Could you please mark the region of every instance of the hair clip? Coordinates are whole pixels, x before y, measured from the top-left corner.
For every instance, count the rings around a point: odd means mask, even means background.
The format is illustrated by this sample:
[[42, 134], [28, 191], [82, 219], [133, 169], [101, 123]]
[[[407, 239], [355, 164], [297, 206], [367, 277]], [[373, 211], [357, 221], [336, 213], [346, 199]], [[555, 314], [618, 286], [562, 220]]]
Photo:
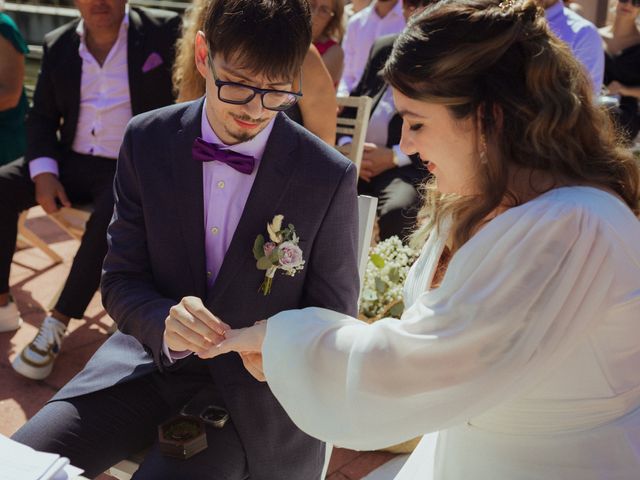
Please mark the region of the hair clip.
[[512, 8], [514, 7], [516, 3], [515, 0], [503, 0], [499, 5], [499, 6], [503, 12], [510, 8]]

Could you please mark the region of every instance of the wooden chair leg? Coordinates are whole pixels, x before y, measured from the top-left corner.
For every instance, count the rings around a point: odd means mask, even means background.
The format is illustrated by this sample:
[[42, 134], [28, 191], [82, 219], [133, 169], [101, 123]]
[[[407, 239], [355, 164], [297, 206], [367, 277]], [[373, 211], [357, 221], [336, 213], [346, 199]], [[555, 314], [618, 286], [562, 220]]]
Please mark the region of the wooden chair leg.
[[62, 257], [49, 247], [48, 244], [26, 226], [27, 211], [25, 211], [20, 215], [18, 223], [18, 241], [25, 241], [29, 244], [39, 249], [49, 257], [54, 263], [62, 263]]

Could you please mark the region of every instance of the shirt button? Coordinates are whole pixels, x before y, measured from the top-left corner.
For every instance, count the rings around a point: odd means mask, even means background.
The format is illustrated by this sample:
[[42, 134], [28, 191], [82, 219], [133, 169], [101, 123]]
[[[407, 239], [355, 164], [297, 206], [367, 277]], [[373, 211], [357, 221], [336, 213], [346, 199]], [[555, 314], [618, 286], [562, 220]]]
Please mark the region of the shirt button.
[[225, 186], [225, 182], [223, 181], [219, 181], [217, 182], [217, 186], [219, 189], [223, 189]]
[[217, 235], [219, 232], [219, 228], [217, 227], [212, 227], [211, 230], [210, 230], [213, 235]]
[[210, 278], [211, 278], [212, 274], [212, 273], [211, 271], [207, 271], [207, 277]]

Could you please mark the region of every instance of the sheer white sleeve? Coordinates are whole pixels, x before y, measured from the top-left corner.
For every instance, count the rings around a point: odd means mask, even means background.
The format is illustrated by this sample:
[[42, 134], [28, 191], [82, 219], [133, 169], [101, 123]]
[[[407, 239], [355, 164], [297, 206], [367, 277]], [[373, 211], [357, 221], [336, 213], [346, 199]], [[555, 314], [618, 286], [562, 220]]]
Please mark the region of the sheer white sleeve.
[[375, 449], [466, 421], [517, 395], [544, 377], [547, 370], [603, 314], [613, 276], [611, 265], [606, 261], [610, 243], [599, 218], [577, 204], [540, 201], [514, 208], [490, 222], [454, 255], [439, 289], [424, 292], [405, 312], [401, 320], [384, 319], [371, 325], [330, 311], [317, 308], [283, 312], [270, 319], [263, 349], [265, 374], [270, 387], [295, 423], [310, 435], [335, 444], [356, 449]]

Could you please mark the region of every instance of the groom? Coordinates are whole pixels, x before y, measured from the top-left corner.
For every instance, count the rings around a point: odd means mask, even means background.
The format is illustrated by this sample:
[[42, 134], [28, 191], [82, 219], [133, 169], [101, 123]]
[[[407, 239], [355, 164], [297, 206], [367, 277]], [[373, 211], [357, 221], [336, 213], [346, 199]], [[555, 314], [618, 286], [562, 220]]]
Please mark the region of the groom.
[[[280, 112], [298, 100], [301, 87], [300, 69], [311, 40], [310, 15], [307, 0], [219, 0], [210, 4], [203, 33], [198, 34], [195, 46], [196, 66], [206, 80], [206, 98], [136, 116], [129, 124], [120, 153], [114, 188], [116, 200], [114, 216], [108, 231], [109, 250], [103, 266], [102, 290], [104, 305], [120, 328], [96, 353], [84, 369], [13, 437], [37, 449], [62, 454], [92, 477], [136, 451], [154, 444], [134, 479], [187, 479], [318, 480], [324, 461], [324, 444], [304, 434], [293, 424], [266, 385], [248, 375], [238, 354], [230, 354], [206, 361], [196, 355], [221, 340], [227, 329], [244, 327], [286, 309], [319, 306], [355, 315], [358, 289], [356, 262], [357, 235], [356, 170], [346, 159]], [[210, 404], [227, 410], [231, 419], [221, 428], [206, 427], [208, 449], [184, 461], [161, 456], [157, 443], [157, 425], [178, 413], [185, 404], [197, 415]], [[270, 240], [266, 225], [283, 214], [283, 228], [293, 225], [305, 263], [290, 276], [276, 270], [268, 295], [259, 290], [266, 276], [254, 259], [254, 243], [259, 234]], [[274, 247], [267, 244], [256, 252], [257, 257]]]

